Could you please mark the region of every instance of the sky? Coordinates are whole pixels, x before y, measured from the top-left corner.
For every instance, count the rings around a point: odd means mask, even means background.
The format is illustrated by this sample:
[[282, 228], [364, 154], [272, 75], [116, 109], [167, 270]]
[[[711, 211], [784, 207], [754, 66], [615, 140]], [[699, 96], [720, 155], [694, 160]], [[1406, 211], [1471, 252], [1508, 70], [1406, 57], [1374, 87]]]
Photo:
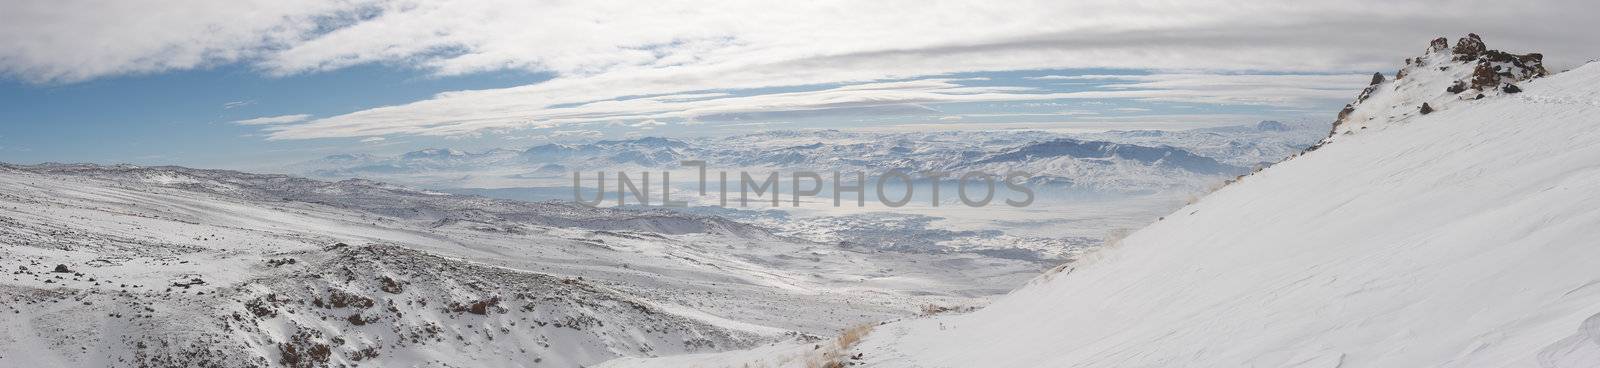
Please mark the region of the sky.
[[435, 146], [477, 150], [648, 136], [703, 136], [772, 129], [1068, 129], [1085, 126], [1170, 129], [1275, 120], [1325, 122], [1365, 84], [1373, 72], [1393, 73], [1405, 58], [1418, 55], [1433, 37], [1479, 33], [1493, 49], [1541, 53], [1556, 72], [1600, 57], [1600, 33], [1586, 31], [1600, 4], [1592, 1], [1341, 1], [1317, 2], [1248, 1], [850, 1], [630, 2], [596, 1], [145, 1], [19, 0], [0, 3], [0, 162], [69, 162], [160, 164], [249, 169], [270, 168], [338, 153], [392, 154]]

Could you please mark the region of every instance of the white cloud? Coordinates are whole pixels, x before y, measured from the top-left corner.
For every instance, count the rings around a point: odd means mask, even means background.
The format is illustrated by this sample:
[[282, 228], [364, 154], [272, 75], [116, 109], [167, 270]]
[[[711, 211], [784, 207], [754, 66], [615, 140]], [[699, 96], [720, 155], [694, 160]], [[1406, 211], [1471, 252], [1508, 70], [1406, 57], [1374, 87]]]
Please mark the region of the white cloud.
[[265, 117], [261, 117], [249, 119], [233, 121], [232, 123], [240, 125], [272, 125], [293, 123], [302, 122], [310, 119], [311, 115], [307, 114], [295, 114], [291, 115], [285, 115]]
[[257, 102], [253, 100], [244, 100], [242, 101], [235, 101], [224, 103], [222, 106], [223, 109], [231, 109], [253, 105]]
[[1545, 51], [1553, 57], [1576, 61], [1598, 56], [1591, 46], [1597, 37], [1580, 31], [1599, 5], [1584, 0], [1547, 0], [1535, 5], [1481, 0], [1450, 3], [1373, 0], [1302, 2], [1204, 0], [1147, 4], [1115, 0], [978, 2], [874, 1], [661, 1], [644, 4], [624, 2], [530, 2], [507, 0], [254, 0], [222, 2], [199, 0], [168, 2], [66, 0], [58, 1], [9, 1], [0, 6], [0, 57], [5, 73], [36, 81], [71, 81], [110, 75], [194, 68], [243, 61], [270, 73], [284, 74], [333, 69], [365, 63], [401, 63], [444, 75], [503, 70], [547, 71], [570, 77], [669, 69], [681, 74], [714, 77], [716, 72], [737, 71], [805, 80], [926, 75], [957, 71], [1076, 67], [1191, 68], [1305, 70], [1391, 69], [1397, 55], [1415, 53], [1429, 37], [1477, 31], [1493, 42]]
[[1025, 78], [1032, 80], [1099, 80], [1118, 79], [1134, 75], [1116, 75], [1094, 74], [1088, 75], [1049, 75]]
[[553, 139], [572, 139], [576, 138], [593, 139], [597, 139], [603, 137], [603, 133], [595, 130], [558, 130], [550, 133], [549, 137]]
[[[1214, 71], [1348, 71], [1393, 70], [1401, 58], [1419, 53], [1430, 37], [1478, 32], [1494, 47], [1545, 52], [1557, 64], [1600, 57], [1600, 34], [1584, 31], [1600, 4], [1589, 0], [1547, 0], [1532, 4], [1484, 0], [1453, 2], [1366, 0], [1287, 3], [1267, 0], [1207, 0], [1149, 3], [1116, 0], [979, 2], [875, 1], [782, 1], [530, 2], [506, 0], [276, 0], [167, 2], [66, 0], [0, 2], [0, 74], [35, 82], [70, 82], [115, 75], [150, 73], [241, 63], [273, 75], [315, 72], [373, 63], [416, 68], [439, 76], [511, 70], [553, 73], [557, 78], [539, 84], [499, 90], [448, 92], [431, 99], [272, 128], [275, 139], [401, 134], [456, 135], [484, 129], [594, 121], [609, 114], [632, 119], [692, 118], [771, 107], [799, 111], [847, 106], [858, 108], [947, 101], [1014, 101], [1037, 97], [1022, 89], [958, 90], [868, 82], [913, 79], [962, 72], [1078, 68], [1117, 68]], [[1123, 90], [1086, 92], [1069, 98], [1100, 96], [1204, 102], [1277, 103], [1324, 97], [1333, 93], [1305, 87], [1255, 93], [1196, 84], [1201, 79], [1135, 80]], [[729, 96], [720, 91], [832, 84], [875, 88], [761, 96]]]
[[[1303, 106], [1319, 101], [1348, 100], [1371, 76], [1360, 74], [1322, 75], [1231, 75], [1159, 74], [1126, 78], [1110, 89], [1079, 92], [1053, 92], [1018, 86], [965, 86], [955, 79], [939, 78], [862, 83], [817, 90], [685, 99], [670, 97], [641, 97], [607, 101], [603, 96], [636, 95], [625, 91], [581, 93], [581, 85], [570, 85], [560, 80], [535, 85], [501, 89], [445, 93], [428, 100], [355, 112], [301, 123], [268, 127], [271, 139], [298, 139], [406, 134], [452, 136], [493, 129], [603, 122], [617, 125], [648, 126], [661, 119], [728, 120], [754, 114], [770, 118], [791, 114], [822, 114], [832, 111], [862, 112], [880, 108], [893, 113], [904, 107], [934, 113], [919, 105], [960, 102], [1044, 101], [1066, 99], [1121, 99], [1228, 104]], [[620, 121], [643, 121], [627, 125]]]
[[386, 138], [382, 137], [369, 137], [367, 138], [361, 139], [360, 142], [365, 143], [373, 143], [382, 142], [386, 140]]
[[60, 0], [56, 1], [0, 1], [0, 73], [34, 82], [71, 82], [106, 76], [149, 73], [189, 69], [242, 61], [253, 62], [271, 57], [277, 50], [297, 44], [313, 34], [318, 21], [349, 17], [350, 12], [365, 6], [361, 0], [328, 1], [314, 0], [262, 0], [216, 1], [201, 0], [141, 1]]
[[593, 141], [605, 137], [603, 132], [592, 130], [583, 130], [558, 130], [542, 135], [534, 135], [523, 137], [525, 139], [549, 141], [555, 143], [577, 143]]

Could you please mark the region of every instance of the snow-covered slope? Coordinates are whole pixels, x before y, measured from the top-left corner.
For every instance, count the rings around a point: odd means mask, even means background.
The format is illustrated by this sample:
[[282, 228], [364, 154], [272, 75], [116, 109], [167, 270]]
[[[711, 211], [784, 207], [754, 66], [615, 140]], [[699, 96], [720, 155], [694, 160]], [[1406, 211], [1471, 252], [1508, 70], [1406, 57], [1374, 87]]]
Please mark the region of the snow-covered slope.
[[[980, 311], [966, 315], [908, 321], [881, 326], [857, 349], [871, 365], [886, 367], [1129, 367], [1152, 366], [1237, 367], [1595, 367], [1600, 361], [1600, 176], [1600, 65], [1591, 64], [1555, 76], [1519, 83], [1523, 93], [1453, 101], [1425, 116], [1349, 115], [1375, 118], [1346, 121], [1334, 142], [1227, 187], [1130, 236], [1093, 259], [1040, 278]], [[1439, 87], [1374, 94], [1368, 101], [1430, 101], [1452, 81], [1419, 81], [1418, 85]]]
[[0, 367], [153, 366], [583, 366], [623, 356], [647, 357], [723, 350], [822, 333], [859, 322], [909, 315], [928, 303], [971, 305], [1022, 282], [1042, 268], [1038, 263], [955, 254], [894, 254], [795, 240], [717, 217], [661, 211], [587, 207], [557, 203], [529, 203], [436, 193], [363, 180], [324, 182], [285, 176], [167, 167], [72, 165], [0, 166], [0, 314]]
[[1404, 122], [1416, 117], [1447, 109], [1455, 108], [1463, 102], [1508, 94], [1520, 93], [1523, 89], [1516, 84], [1548, 74], [1542, 63], [1542, 54], [1534, 53], [1519, 55], [1488, 48], [1478, 35], [1471, 34], [1458, 40], [1453, 49], [1445, 38], [1434, 39], [1421, 57], [1405, 59], [1405, 65], [1390, 79], [1375, 73], [1370, 86], [1340, 112], [1332, 127], [1332, 134], [1324, 142], [1336, 140], [1341, 136], [1378, 126]]
[[[1600, 201], [1600, 65], [1591, 64], [1557, 75], [1518, 83], [1521, 93], [1452, 100], [1428, 115], [1372, 115], [1402, 104], [1375, 104], [1371, 98], [1351, 116], [1386, 117], [1349, 121], [1331, 143], [1231, 184], [1104, 249], [1040, 277], [989, 306], [969, 314], [903, 320], [877, 326], [868, 337], [832, 360], [881, 367], [1600, 367]], [[606, 367], [736, 367], [753, 362], [777, 366], [806, 366], [813, 344], [766, 346], [757, 351], [657, 360], [624, 359], [607, 363]], [[1389, 101], [1430, 101], [1453, 80], [1415, 82], [1440, 87], [1390, 90]]]

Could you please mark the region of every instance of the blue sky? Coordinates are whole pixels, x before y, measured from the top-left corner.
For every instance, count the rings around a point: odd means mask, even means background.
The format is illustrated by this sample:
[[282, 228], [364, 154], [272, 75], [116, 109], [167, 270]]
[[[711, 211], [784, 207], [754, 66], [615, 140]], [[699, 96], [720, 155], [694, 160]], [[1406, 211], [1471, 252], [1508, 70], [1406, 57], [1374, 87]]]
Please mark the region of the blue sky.
[[1392, 71], [1435, 37], [1480, 33], [1491, 47], [1517, 52], [1544, 52], [1551, 69], [1559, 70], [1600, 57], [1596, 32], [1580, 32], [1600, 5], [1589, 0], [1547, 0], [1544, 7], [1476, 0], [1443, 10], [1436, 3], [1381, 0], [1285, 3], [1265, 0], [1210, 0], [1152, 3], [1113, 0], [981, 2], [945, 1], [785, 1], [612, 3], [491, 0], [356, 0], [333, 2], [310, 0], [175, 1], [161, 6], [132, 2], [66, 0], [0, 2], [0, 161], [165, 164], [252, 169], [273, 167], [335, 153], [391, 154], [433, 146], [470, 150], [644, 136], [718, 135], [769, 129], [979, 129], [1168, 128], [1250, 122], [1265, 119], [1324, 122], [1377, 71]]
[[513, 72], [442, 78], [379, 66], [354, 67], [336, 72], [282, 77], [265, 76], [236, 65], [211, 69], [111, 78], [68, 84], [32, 84], [10, 79], [0, 83], [0, 160], [13, 163], [74, 162], [160, 164], [248, 167], [307, 156], [311, 151], [332, 151], [349, 142], [295, 141], [270, 141], [260, 138], [258, 128], [227, 123], [238, 120], [291, 113], [328, 115], [423, 99], [440, 91], [504, 87], [536, 82], [549, 78], [531, 73]]
[[[1188, 118], [1197, 126], [1251, 122], [1261, 119], [1315, 119], [1336, 110], [1342, 97], [1312, 100], [1310, 104], [1291, 107], [1111, 98], [936, 103], [815, 111], [781, 111], [724, 116], [689, 124], [685, 119], [668, 119], [658, 129], [633, 118], [553, 128], [531, 128], [508, 133], [449, 137], [395, 136], [376, 142], [362, 142], [363, 138], [340, 137], [298, 140], [268, 140], [261, 127], [232, 123], [254, 118], [299, 114], [329, 116], [421, 100], [445, 91], [503, 88], [542, 82], [550, 76], [524, 72], [501, 72], [442, 77], [382, 66], [361, 66], [329, 72], [281, 77], [263, 75], [241, 67], [230, 67], [108, 78], [69, 84], [33, 84], [12, 80], [0, 84], [0, 158], [12, 163], [75, 162], [193, 165], [205, 167], [268, 168], [332, 154], [362, 152], [388, 154], [430, 147], [455, 147], [464, 149], [521, 148], [537, 144], [650, 136], [701, 136], [770, 129], [891, 129], [908, 124], [925, 124], [951, 129], [970, 129], [989, 125], [1008, 128], [1072, 128], [1077, 121], [1165, 122], [1180, 128]], [[943, 77], [963, 80], [962, 85], [1033, 88], [1029, 93], [1104, 91], [1129, 81], [1106, 79], [1063, 81], [1037, 79], [1044, 76], [1149, 75], [1148, 71], [1091, 69], [963, 73]], [[733, 95], [750, 96], [823, 90], [843, 84], [719, 91]], [[596, 132], [567, 138], [524, 138], [557, 131]], [[1328, 96], [1343, 96], [1350, 91], [1337, 89]]]

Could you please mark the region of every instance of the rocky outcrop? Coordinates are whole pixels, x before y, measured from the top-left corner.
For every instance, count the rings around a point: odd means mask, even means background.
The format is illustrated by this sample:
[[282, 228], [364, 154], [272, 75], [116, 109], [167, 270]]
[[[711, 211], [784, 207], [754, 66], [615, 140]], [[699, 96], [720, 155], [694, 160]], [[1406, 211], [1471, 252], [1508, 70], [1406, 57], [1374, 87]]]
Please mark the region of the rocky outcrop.
[[1457, 40], [1453, 48], [1446, 38], [1438, 38], [1431, 41], [1422, 56], [1405, 59], [1405, 65], [1396, 72], [1393, 80], [1385, 80], [1382, 74], [1375, 74], [1368, 86], [1349, 104], [1340, 111], [1331, 129], [1330, 136], [1366, 128], [1369, 123], [1376, 121], [1399, 121], [1408, 116], [1421, 115], [1447, 109], [1456, 101], [1481, 99], [1503, 94], [1518, 93], [1522, 89], [1515, 84], [1531, 79], [1549, 74], [1542, 63], [1544, 55], [1537, 53], [1517, 54], [1490, 49], [1478, 34], [1470, 34]]
[[1449, 48], [1448, 43], [1448, 39], [1444, 37], [1440, 37], [1431, 41], [1429, 47], [1428, 52], [1431, 53], [1441, 52]]
[[[1333, 131], [1337, 131], [1341, 123], [1347, 119], [1349, 115], [1355, 112], [1356, 106], [1360, 104], [1370, 97], [1386, 80], [1381, 73], [1374, 73], [1370, 83], [1357, 97], [1355, 101], [1345, 106], [1338, 115], [1332, 127]], [[1401, 73], [1397, 73], [1397, 79], [1405, 72], [1402, 69]], [[1408, 65], [1411, 59], [1407, 59]]]
[[1470, 33], [1465, 37], [1461, 38], [1451, 52], [1455, 57], [1457, 61], [1468, 61], [1476, 58], [1487, 50], [1486, 46], [1478, 35], [1474, 33]]
[[1474, 67], [1471, 79], [1467, 81], [1470, 88], [1480, 91], [1505, 90], [1514, 83], [1529, 79], [1545, 76], [1547, 71], [1542, 64], [1542, 53], [1516, 54], [1487, 49], [1481, 38], [1474, 33], [1459, 39], [1457, 46], [1452, 50], [1453, 61], [1471, 63]]

